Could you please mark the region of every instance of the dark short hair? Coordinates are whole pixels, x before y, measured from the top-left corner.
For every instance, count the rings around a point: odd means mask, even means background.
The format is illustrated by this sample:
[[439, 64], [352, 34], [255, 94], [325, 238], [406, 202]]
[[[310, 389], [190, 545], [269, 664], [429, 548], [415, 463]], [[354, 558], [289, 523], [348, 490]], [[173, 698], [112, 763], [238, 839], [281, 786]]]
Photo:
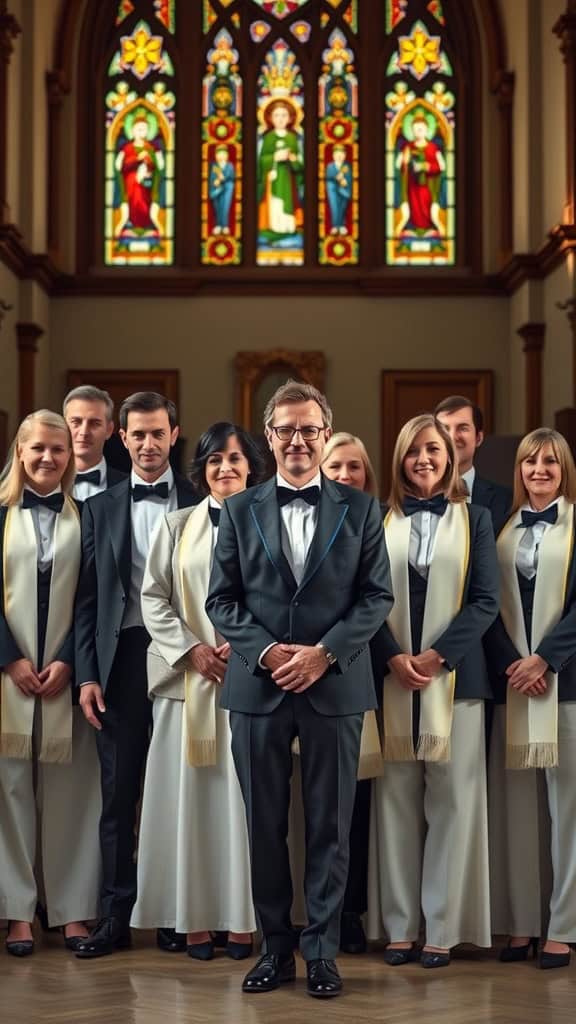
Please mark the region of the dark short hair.
[[210, 492], [206, 482], [206, 464], [209, 457], [217, 452], [224, 451], [229, 438], [233, 436], [237, 437], [241, 449], [249, 464], [249, 474], [247, 486], [252, 486], [260, 482], [264, 478], [265, 462], [263, 457], [251, 435], [241, 427], [233, 423], [225, 421], [220, 421], [210, 426], [200, 437], [190, 467], [190, 479], [199, 496], [204, 497]]
[[155, 392], [138, 392], [131, 395], [123, 401], [119, 411], [119, 424], [122, 430], [127, 430], [128, 416], [130, 412], [152, 412], [164, 409], [168, 415], [171, 431], [178, 425], [177, 410], [175, 404], [164, 396]]
[[472, 412], [472, 417], [477, 434], [484, 430], [484, 417], [481, 408], [465, 396], [457, 395], [452, 395], [441, 401], [436, 407], [434, 411], [435, 416], [441, 413], [452, 413], [463, 408], [470, 408]]

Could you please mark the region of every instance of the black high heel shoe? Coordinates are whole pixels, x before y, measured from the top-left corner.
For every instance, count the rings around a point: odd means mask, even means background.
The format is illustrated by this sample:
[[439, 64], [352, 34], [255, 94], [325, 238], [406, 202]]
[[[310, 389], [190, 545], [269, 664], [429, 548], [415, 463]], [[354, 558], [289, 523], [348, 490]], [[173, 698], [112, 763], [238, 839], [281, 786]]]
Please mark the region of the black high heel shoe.
[[539, 965], [540, 969], [551, 969], [569, 966], [571, 957], [570, 947], [566, 953], [554, 953], [542, 951], [540, 954]]
[[[21, 958], [31, 955], [34, 951], [34, 940], [10, 940], [6, 939], [5, 944], [7, 952], [11, 955]], [[11, 921], [8, 924], [8, 929], [9, 931]]]
[[384, 950], [383, 959], [386, 964], [390, 966], [400, 966], [408, 963], [417, 961], [420, 957], [420, 951], [414, 943], [411, 947], [407, 948], [388, 947]]
[[536, 959], [538, 952], [538, 937], [532, 937], [527, 944], [519, 946], [511, 946], [509, 940], [508, 945], [501, 950], [499, 956], [499, 961], [505, 963], [519, 962], [527, 960], [531, 949], [533, 959]]

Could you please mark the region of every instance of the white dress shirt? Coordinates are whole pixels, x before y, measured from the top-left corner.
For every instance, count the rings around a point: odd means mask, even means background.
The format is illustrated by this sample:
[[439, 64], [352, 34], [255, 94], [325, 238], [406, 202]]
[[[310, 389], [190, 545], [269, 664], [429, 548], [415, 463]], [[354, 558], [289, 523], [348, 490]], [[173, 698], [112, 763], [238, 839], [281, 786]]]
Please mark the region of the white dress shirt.
[[73, 497], [80, 501], [84, 501], [107, 488], [107, 464], [105, 458], [103, 457], [96, 465], [85, 471], [79, 470], [78, 473], [99, 471], [100, 475], [100, 480], [98, 484], [82, 481], [73, 485]]
[[466, 498], [467, 503], [471, 503], [472, 497], [471, 499], [476, 474], [476, 470], [474, 466], [472, 467], [463, 474], [462, 474], [461, 478], [464, 482], [468, 490], [468, 495]]
[[[525, 528], [517, 548], [516, 559], [516, 568], [526, 579], [530, 580], [536, 576], [538, 566], [539, 546], [546, 531], [552, 524], [546, 522], [538, 521], [533, 526]], [[528, 504], [522, 507], [522, 511], [536, 511]], [[556, 500], [550, 503], [546, 508], [556, 504]]]
[[[54, 552], [54, 535], [57, 512], [45, 506], [35, 506], [30, 509], [37, 541], [37, 567], [42, 572], [48, 571], [52, 563]], [[47, 497], [50, 495], [41, 495], [31, 487], [26, 486], [25, 490], [30, 491], [40, 497]], [[49, 494], [61, 493], [61, 487], [59, 487]]]
[[[131, 570], [130, 589], [125, 616], [122, 625], [122, 629], [143, 625], [140, 601], [145, 567], [153, 533], [163, 514], [177, 509], [177, 493], [174, 483], [173, 469], [169, 468], [156, 480], [155, 484], [166, 482], [170, 488], [167, 500], [155, 495], [137, 502], [131, 501]], [[150, 486], [132, 470], [130, 478], [131, 488], [138, 485]]]
[[411, 517], [411, 526], [409, 544], [409, 564], [426, 580], [433, 552], [437, 529], [441, 517], [427, 510], [414, 513]]
[[[302, 581], [306, 561], [316, 528], [318, 515], [318, 506], [309, 504], [305, 499], [295, 499], [290, 503], [280, 508], [281, 534], [282, 550], [298, 585]], [[316, 475], [301, 488], [297, 488], [284, 479], [281, 474], [277, 472], [276, 482], [277, 486], [296, 491], [315, 486], [322, 487], [322, 475], [319, 470]], [[259, 665], [263, 667], [263, 659], [267, 652], [276, 644], [270, 644], [262, 652], [259, 659]]]

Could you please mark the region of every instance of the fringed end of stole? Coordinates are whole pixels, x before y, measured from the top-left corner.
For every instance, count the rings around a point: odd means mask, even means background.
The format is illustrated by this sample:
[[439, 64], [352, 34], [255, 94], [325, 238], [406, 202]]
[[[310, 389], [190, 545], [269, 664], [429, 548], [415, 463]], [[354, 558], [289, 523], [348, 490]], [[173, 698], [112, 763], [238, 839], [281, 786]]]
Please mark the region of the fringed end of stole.
[[31, 736], [11, 733], [2, 733], [0, 736], [0, 754], [2, 757], [28, 760], [32, 759], [32, 740]]
[[533, 768], [550, 768], [558, 766], [558, 744], [554, 742], [546, 742], [542, 743], [531, 743], [506, 747], [506, 768], [514, 770]]
[[451, 757], [450, 736], [437, 736], [429, 734], [422, 734], [419, 739], [416, 756], [417, 760], [422, 760], [432, 762], [449, 762]]
[[385, 735], [383, 755], [384, 761], [396, 762], [397, 761], [415, 761], [413, 741], [411, 736], [402, 737]]
[[365, 756], [361, 756], [359, 761], [357, 777], [358, 780], [364, 780], [378, 777], [382, 775], [384, 771], [384, 765], [381, 753], [372, 753]]
[[201, 767], [212, 766], [216, 764], [216, 739], [202, 740], [195, 740], [189, 737], [187, 745], [187, 758], [188, 764], [192, 767]]
[[72, 760], [72, 736], [64, 738], [43, 738], [39, 756], [39, 761], [43, 763], [64, 764], [69, 764]]

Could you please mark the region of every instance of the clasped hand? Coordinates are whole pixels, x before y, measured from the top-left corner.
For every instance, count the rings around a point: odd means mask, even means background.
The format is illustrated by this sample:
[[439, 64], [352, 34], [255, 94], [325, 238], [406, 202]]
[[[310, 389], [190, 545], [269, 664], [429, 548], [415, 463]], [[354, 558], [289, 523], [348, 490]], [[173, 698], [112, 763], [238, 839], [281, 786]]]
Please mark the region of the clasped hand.
[[222, 685], [230, 652], [230, 643], [225, 643], [215, 648], [207, 644], [201, 643], [193, 647], [188, 654], [188, 659], [193, 668], [201, 674], [204, 678]]
[[44, 699], [55, 697], [69, 684], [71, 676], [71, 666], [61, 661], [53, 661], [38, 673], [29, 659], [23, 658], [6, 665], [5, 670], [14, 683], [25, 696], [37, 696]]
[[263, 664], [271, 671], [273, 680], [280, 689], [297, 693], [304, 692], [327, 672], [328, 664], [324, 651], [320, 647], [291, 644], [275, 644], [267, 653], [263, 659]]
[[443, 665], [443, 659], [434, 649], [430, 648], [417, 655], [399, 654], [389, 659], [388, 665], [395, 674], [403, 688], [410, 690], [421, 690], [427, 687]]
[[544, 675], [548, 670], [548, 664], [537, 653], [527, 657], [519, 659], [510, 664], [506, 670], [506, 674], [508, 678], [508, 684], [518, 692], [528, 696], [537, 697], [547, 692], [547, 683]]

